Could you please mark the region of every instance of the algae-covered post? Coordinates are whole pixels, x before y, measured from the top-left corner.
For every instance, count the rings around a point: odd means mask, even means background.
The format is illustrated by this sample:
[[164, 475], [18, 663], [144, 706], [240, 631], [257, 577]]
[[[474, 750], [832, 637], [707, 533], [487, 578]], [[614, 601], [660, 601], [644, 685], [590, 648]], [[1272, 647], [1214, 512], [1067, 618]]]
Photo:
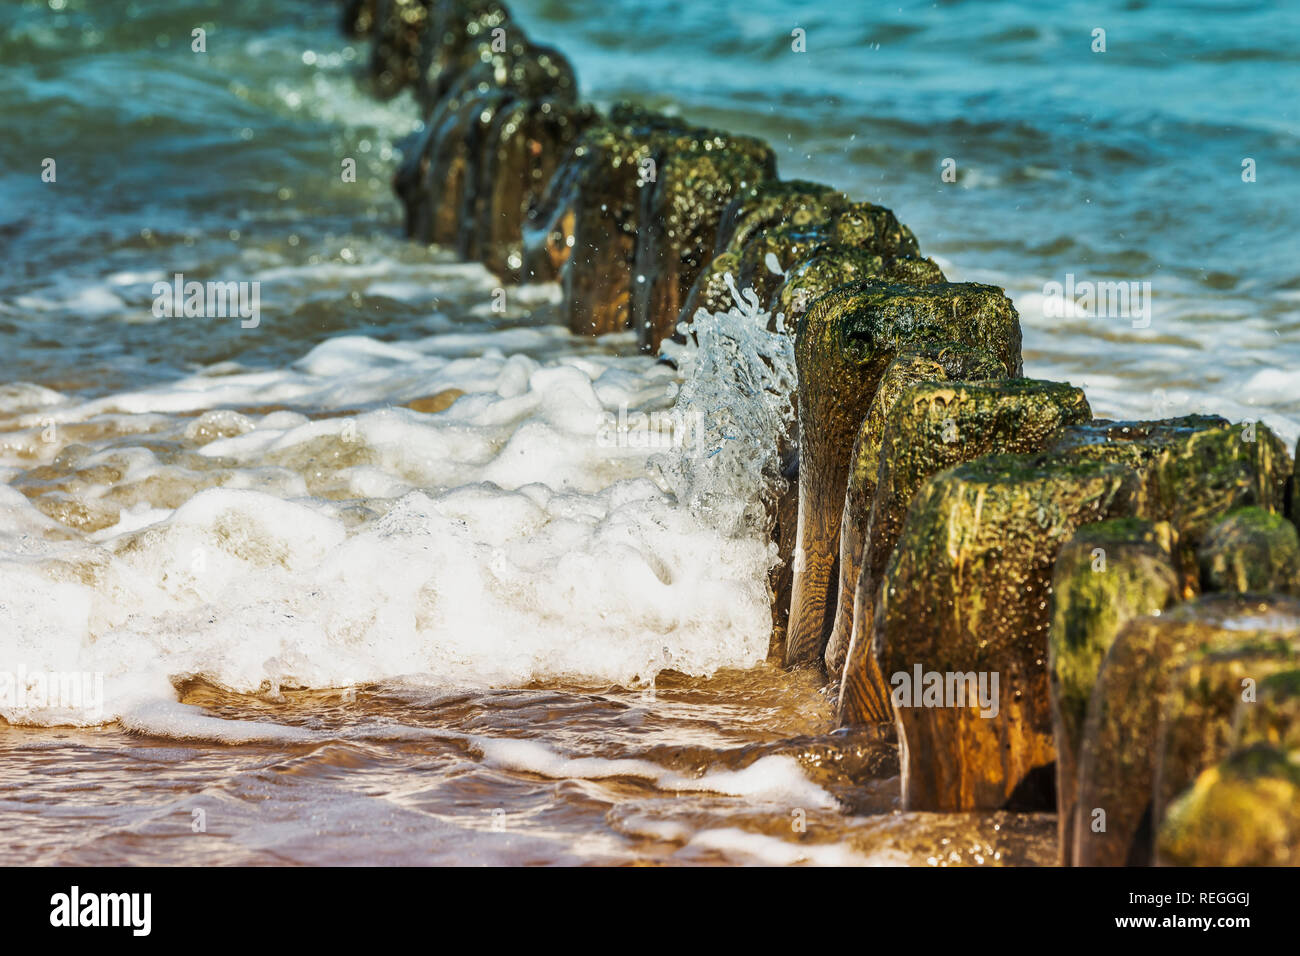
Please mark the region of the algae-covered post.
[[867, 281], [835, 289], [818, 299], [800, 320], [796, 335], [800, 440], [800, 501], [791, 612], [785, 659], [789, 665], [820, 662], [834, 615], [839, 538], [852, 445], [882, 376], [900, 351], [909, 346], [949, 341], [987, 351], [1010, 376], [1021, 373], [1020, 330], [1015, 310], [1000, 289], [978, 284], [942, 284], [903, 286]]
[[1052, 805], [1054, 749], [1047, 677], [1047, 632], [1052, 563], [1061, 544], [1081, 525], [1132, 513], [1137, 492], [1136, 475], [1122, 466], [1051, 453], [1037, 456], [989, 456], [938, 474], [923, 485], [913, 501], [881, 585], [875, 632], [881, 669], [886, 674], [905, 673], [918, 663], [938, 673], [997, 675], [1001, 696], [995, 716], [970, 703], [894, 707], [902, 751], [904, 805], [910, 809], [961, 811], [1009, 807], [1047, 809]]
[[1229, 754], [1233, 711], [1243, 691], [1242, 678], [1260, 679], [1295, 668], [1300, 647], [1300, 604], [1291, 598], [1235, 595], [1213, 595], [1177, 606], [1162, 615], [1136, 618], [1122, 630], [1104, 661], [1089, 703], [1079, 761], [1078, 811], [1075, 820], [1073, 860], [1078, 865], [1146, 865], [1151, 862], [1155, 836], [1171, 796], [1193, 783], [1197, 774]]
[[[911, 385], [925, 381], [972, 380], [1002, 378], [1006, 375], [1005, 367], [989, 353], [953, 342], [939, 342], [901, 352], [885, 372], [860, 427], [851, 452], [840, 535], [838, 600], [833, 627], [824, 656], [827, 672], [833, 683], [840, 678], [852, 630], [855, 603], [863, 554], [867, 544], [869, 515], [877, 492], [877, 478], [882, 465], [881, 455], [885, 429], [900, 398]], [[889, 720], [887, 710], [878, 720]]]
[[[892, 719], [885, 679], [880, 673], [879, 648], [874, 633], [879, 594], [886, 566], [895, 549], [912, 500], [925, 481], [948, 467], [995, 453], [1033, 454], [1048, 447], [1066, 426], [1088, 420], [1090, 410], [1082, 391], [1068, 385], [1024, 379], [1005, 379], [1005, 369], [975, 350], [946, 347], [940, 353], [952, 379], [914, 384], [887, 410], [874, 477], [871, 467], [851, 478], [841, 538], [841, 555], [848, 555], [850, 546], [862, 549], [855, 561], [860, 568], [852, 593], [841, 591], [835, 634], [827, 652], [828, 666], [839, 642], [848, 640], [839, 706], [841, 724], [849, 725]], [[855, 499], [855, 482], [877, 479], [865, 512]]]
[[762, 183], [776, 178], [775, 156], [769, 147], [758, 140], [705, 135], [674, 144], [653, 165], [642, 170], [642, 229], [637, 237], [631, 305], [631, 322], [643, 350], [652, 351], [673, 331], [684, 302], [701, 270], [711, 260], [721, 217], [731, 202], [753, 196]]
[[1073, 837], [1077, 825], [1078, 755], [1088, 703], [1103, 660], [1124, 624], [1137, 617], [1159, 613], [1180, 599], [1181, 589], [1171, 552], [1172, 530], [1169, 525], [1129, 517], [1083, 526], [1060, 551], [1053, 574], [1051, 627], [1049, 633], [1049, 653], [1055, 742], [1059, 852], [1062, 865], [1073, 863]]

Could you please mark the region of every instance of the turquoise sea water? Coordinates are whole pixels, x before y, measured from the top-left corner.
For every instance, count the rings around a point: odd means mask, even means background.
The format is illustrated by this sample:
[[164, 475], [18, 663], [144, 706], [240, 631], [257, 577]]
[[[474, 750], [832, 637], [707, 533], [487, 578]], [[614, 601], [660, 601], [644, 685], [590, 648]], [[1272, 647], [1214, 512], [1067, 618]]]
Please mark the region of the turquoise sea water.
[[[529, 33], [573, 58], [585, 96], [601, 103], [625, 96], [768, 138], [780, 151], [782, 173], [823, 180], [895, 209], [954, 276], [1004, 284], [1023, 311], [1028, 372], [1083, 383], [1100, 412], [1150, 415], [1210, 407], [1237, 419], [1259, 414], [1293, 438], [1300, 426], [1300, 399], [1292, 369], [1300, 349], [1300, 279], [1293, 218], [1300, 205], [1300, 8], [1288, 3], [957, 3], [919, 4], [617, 2], [521, 0], [512, 7]], [[416, 121], [411, 103], [373, 104], [350, 83], [367, 52], [340, 41], [334, 4], [302, 2], [116, 2], [8, 0], [0, 5], [0, 100], [0, 235], [6, 267], [0, 277], [0, 378], [103, 389], [224, 359], [283, 363], [323, 336], [360, 328], [398, 337], [404, 320], [386, 303], [349, 304], [319, 293], [271, 295], [264, 335], [137, 322], [148, 295], [140, 275], [180, 271], [238, 278], [258, 269], [391, 257], [397, 214], [387, 188], [391, 143]], [[1143, 330], [1120, 318], [1044, 318], [1039, 298], [1045, 282], [1079, 280], [1150, 282], [1154, 320]], [[361, 183], [345, 187], [336, 173], [342, 154], [361, 161]], [[208, 29], [208, 53], [190, 51], [190, 30]], [[58, 161], [58, 184], [39, 181], [45, 157]], [[806, 53], [792, 52], [793, 29], [805, 30]], [[956, 161], [956, 183], [940, 179], [945, 159]], [[1245, 158], [1255, 160], [1255, 182], [1241, 181]], [[1095, 29], [1105, 30], [1106, 52], [1093, 52]]]

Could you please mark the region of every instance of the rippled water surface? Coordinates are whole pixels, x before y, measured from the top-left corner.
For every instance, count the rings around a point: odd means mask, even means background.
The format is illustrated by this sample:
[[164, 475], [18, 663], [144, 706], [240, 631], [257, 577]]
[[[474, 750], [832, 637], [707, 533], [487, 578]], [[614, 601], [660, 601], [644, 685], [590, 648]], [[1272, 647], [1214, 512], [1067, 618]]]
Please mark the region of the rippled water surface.
[[[275, 721], [301, 738], [218, 747], [162, 737], [132, 737], [114, 728], [32, 732], [26, 728], [0, 728], [6, 761], [23, 776], [0, 785], [0, 814], [9, 862], [49, 864], [181, 863], [186, 864], [653, 864], [992, 865], [1045, 864], [1054, 860], [1054, 818], [1040, 814], [905, 814], [894, 809], [898, 784], [892, 746], [865, 738], [819, 735], [831, 715], [810, 685], [763, 667], [702, 680], [665, 675], [653, 695], [606, 687], [541, 686], [484, 693], [436, 692], [394, 685], [363, 688], [348, 695], [320, 692], [243, 700], [204, 685], [186, 686], [183, 700], [227, 719]], [[868, 787], [851, 784], [848, 773], [878, 780]]]
[[[556, 326], [554, 288], [507, 289], [505, 314], [492, 310], [495, 279], [479, 267], [404, 243], [389, 183], [399, 142], [419, 124], [409, 97], [379, 104], [355, 83], [368, 51], [339, 37], [335, 4], [302, 0], [224, 3], [0, 1], [0, 254], [0, 669], [103, 674], [101, 714], [7, 705], [0, 723], [0, 859], [15, 863], [1050, 863], [1051, 817], [914, 815], [897, 812], [898, 770], [888, 742], [834, 734], [824, 689], [764, 665], [770, 621], [763, 575], [774, 557], [752, 507], [772, 490], [759, 428], [740, 410], [694, 472], [674, 448], [609, 446], [596, 425], [624, 406], [650, 414], [702, 400], [682, 373], [637, 354], [626, 337], [581, 341]], [[1291, 441], [1300, 433], [1300, 312], [1294, 217], [1300, 195], [1300, 12], [1291, 4], [861, 4], [516, 1], [524, 28], [573, 58], [585, 96], [601, 104], [626, 96], [772, 141], [784, 175], [818, 179], [893, 208], [952, 277], [1005, 285], [1022, 313], [1027, 373], [1083, 385], [1097, 414], [1151, 417], [1198, 409], [1266, 421]], [[260, 282], [262, 320], [154, 318], [152, 286], [172, 276]], [[1066, 278], [1151, 282], [1152, 320], [1044, 314], [1043, 285]], [[207, 54], [190, 51], [194, 27], [207, 29]], [[794, 27], [807, 30], [807, 53], [789, 50]], [[340, 180], [343, 159], [357, 160], [358, 182]], [[43, 159], [56, 160], [57, 182], [40, 182]], [[1096, 27], [1107, 30], [1107, 52], [1089, 50]], [[1256, 160], [1256, 182], [1241, 181], [1244, 157]], [[939, 178], [951, 157], [958, 182]]]

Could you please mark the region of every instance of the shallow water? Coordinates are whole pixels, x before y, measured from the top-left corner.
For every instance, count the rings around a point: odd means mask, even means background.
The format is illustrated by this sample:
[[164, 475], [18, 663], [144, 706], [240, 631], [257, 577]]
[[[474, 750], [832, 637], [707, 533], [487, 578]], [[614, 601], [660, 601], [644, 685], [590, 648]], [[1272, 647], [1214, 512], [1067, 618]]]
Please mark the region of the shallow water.
[[[1055, 821], [1045, 814], [908, 815], [895, 810], [898, 782], [891, 744], [819, 734], [831, 714], [809, 683], [764, 666], [702, 680], [664, 674], [653, 694], [608, 687], [546, 686], [472, 693], [385, 683], [347, 694], [317, 692], [241, 698], [200, 683], [185, 687], [182, 700], [223, 718], [295, 728], [294, 738], [227, 746], [166, 736], [129, 736], [116, 728], [48, 730], [0, 726], [8, 773], [0, 784], [0, 832], [7, 846], [6, 862], [28, 864], [493, 864], [641, 864], [1006, 865], [1051, 862]], [[845, 771], [877, 777], [868, 788], [850, 784]]]
[[[397, 144], [418, 122], [409, 97], [378, 104], [353, 80], [367, 52], [340, 39], [334, 4], [289, 0], [211, 5], [177, 0], [111, 4], [0, 2], [0, 109], [11, 121], [0, 149], [0, 519], [0, 672], [102, 674], [98, 706], [57, 707], [30, 697], [0, 710], [0, 824], [7, 863], [706, 862], [983, 864], [1051, 862], [1051, 817], [901, 815], [887, 745], [835, 735], [824, 689], [764, 665], [770, 621], [763, 575], [775, 556], [755, 516], [774, 479], [762, 453], [777, 422], [641, 355], [628, 338], [576, 339], [554, 325], [555, 288], [506, 289], [504, 313], [489, 273], [401, 241], [389, 183]], [[727, 5], [516, 2], [513, 7], [529, 32], [572, 56], [588, 99], [630, 96], [774, 142], [784, 175], [820, 179], [895, 209], [952, 277], [1005, 284], [1023, 315], [1027, 373], [1084, 385], [1097, 414], [1155, 416], [1202, 409], [1269, 422], [1292, 441], [1300, 429], [1293, 365], [1300, 345], [1292, 223], [1298, 193], [1296, 13], [1266, 8], [1129, 4], [1105, 14], [1110, 51], [1090, 54], [1086, 9], [948, 4], [843, 16], [841, 4], [802, 5], [797, 19], [770, 0]], [[1045, 318], [1041, 289], [1066, 275], [1154, 283], [1150, 328], [1119, 318]], [[175, 275], [261, 283], [261, 320], [155, 318], [152, 285]], [[605, 424], [630, 415], [709, 408], [708, 422], [684, 449], [654, 431], [612, 442]], [[808, 54], [788, 52], [794, 25], [808, 29]], [[1240, 157], [1259, 158], [1258, 182], [1241, 183]], [[208, 53], [189, 50], [194, 26], [207, 28]], [[957, 159], [958, 183], [940, 182], [941, 161]], [[57, 160], [57, 182], [39, 181], [42, 158]], [[357, 159], [358, 182], [340, 181], [342, 159]], [[846, 768], [877, 783], [851, 788]]]

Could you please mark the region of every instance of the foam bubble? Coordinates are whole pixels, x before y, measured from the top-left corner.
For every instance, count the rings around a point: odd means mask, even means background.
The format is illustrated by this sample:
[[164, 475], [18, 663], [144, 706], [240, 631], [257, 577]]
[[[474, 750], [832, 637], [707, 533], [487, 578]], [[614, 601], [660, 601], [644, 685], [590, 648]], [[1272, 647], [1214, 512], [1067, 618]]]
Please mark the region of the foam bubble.
[[761, 758], [744, 769], [712, 771], [697, 777], [684, 776], [647, 760], [566, 756], [535, 740], [494, 738], [475, 736], [469, 740], [482, 754], [485, 762], [506, 769], [537, 774], [555, 779], [600, 779], [630, 777], [651, 781], [660, 791], [705, 792], [748, 797], [810, 808], [835, 809], [839, 805], [827, 792], [807, 779], [796, 760], [788, 756], [774, 755]]

